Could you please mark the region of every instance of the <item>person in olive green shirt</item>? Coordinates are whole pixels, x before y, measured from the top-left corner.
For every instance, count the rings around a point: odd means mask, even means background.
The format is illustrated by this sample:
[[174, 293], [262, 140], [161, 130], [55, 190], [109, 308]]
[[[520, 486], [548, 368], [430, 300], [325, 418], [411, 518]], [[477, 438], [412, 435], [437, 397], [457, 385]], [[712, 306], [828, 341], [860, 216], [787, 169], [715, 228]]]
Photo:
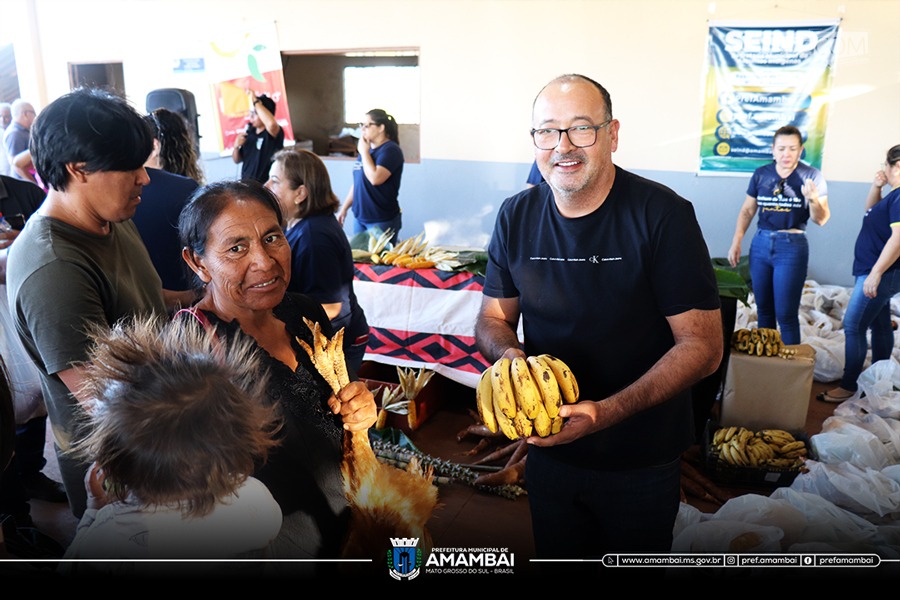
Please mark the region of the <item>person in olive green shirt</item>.
[[81, 382], [91, 343], [89, 332], [92, 327], [109, 327], [121, 319], [139, 315], [166, 315], [167, 308], [161, 282], [131, 218], [139, 204], [142, 187], [150, 181], [143, 166], [152, 149], [152, 135], [143, 119], [124, 99], [99, 89], [79, 89], [55, 100], [41, 112], [32, 127], [31, 153], [39, 176], [50, 188], [42, 207], [29, 220], [11, 249], [7, 276], [9, 304], [19, 336], [39, 370], [63, 481], [73, 514], [80, 519], [86, 507], [85, 475], [89, 466], [65, 453], [74, 440], [85, 434], [80, 414], [91, 401], [82, 391]]

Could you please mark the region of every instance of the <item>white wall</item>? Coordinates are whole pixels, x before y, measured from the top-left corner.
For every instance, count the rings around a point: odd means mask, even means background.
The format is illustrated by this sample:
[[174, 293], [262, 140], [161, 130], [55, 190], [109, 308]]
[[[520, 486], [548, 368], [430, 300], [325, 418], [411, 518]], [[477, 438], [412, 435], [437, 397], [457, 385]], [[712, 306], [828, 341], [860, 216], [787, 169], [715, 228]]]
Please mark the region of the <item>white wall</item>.
[[[203, 75], [172, 73], [173, 59], [205, 55], [210, 41], [260, 22], [275, 20], [282, 51], [333, 50], [375, 47], [419, 47], [422, 72], [421, 163], [404, 172], [406, 234], [414, 235], [429, 221], [476, 228], [471, 239], [484, 240], [498, 202], [521, 187], [532, 152], [528, 134], [531, 100], [546, 81], [563, 72], [582, 72], [602, 82], [611, 92], [615, 115], [622, 122], [617, 164], [658, 177], [694, 202], [713, 255], [725, 255], [747, 179], [694, 176], [698, 160], [706, 36], [709, 19], [783, 21], [842, 18], [841, 34], [823, 162], [835, 218], [820, 232], [811, 232], [811, 274], [825, 284], [849, 282], [849, 259], [862, 211], [864, 191], [886, 149], [900, 141], [900, 3], [896, 0], [784, 0], [777, 3], [752, 0], [439, 0], [4, 0], [3, 30], [15, 41], [22, 93], [39, 107], [69, 90], [67, 62], [123, 61], [126, 91], [140, 110], [148, 91], [163, 87], [188, 88], [196, 95], [205, 151], [216, 141], [208, 84]], [[339, 195], [348, 183], [345, 165], [330, 165]], [[472, 214], [456, 220], [445, 203]], [[459, 172], [479, 179], [460, 187]], [[483, 196], [459, 198], [460, 188], [469, 193]]]

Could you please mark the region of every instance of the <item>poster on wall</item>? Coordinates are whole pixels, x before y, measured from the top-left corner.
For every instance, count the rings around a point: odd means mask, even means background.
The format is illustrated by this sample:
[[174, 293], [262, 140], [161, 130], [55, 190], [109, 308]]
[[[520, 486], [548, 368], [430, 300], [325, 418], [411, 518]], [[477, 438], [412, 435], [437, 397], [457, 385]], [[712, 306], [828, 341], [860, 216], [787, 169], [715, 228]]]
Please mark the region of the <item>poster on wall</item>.
[[804, 137], [803, 161], [821, 170], [822, 155], [839, 21], [827, 21], [758, 24], [711, 22], [709, 29], [705, 91], [701, 140], [700, 173], [747, 173], [772, 160], [772, 135], [782, 125], [795, 125]]
[[285, 145], [290, 145], [294, 140], [287, 101], [276, 24], [272, 22], [225, 33], [210, 42], [206, 66], [210, 79], [217, 126], [219, 152], [225, 155], [231, 152], [236, 136], [247, 128], [253, 99], [255, 95], [266, 94], [276, 102], [275, 118], [285, 132]]

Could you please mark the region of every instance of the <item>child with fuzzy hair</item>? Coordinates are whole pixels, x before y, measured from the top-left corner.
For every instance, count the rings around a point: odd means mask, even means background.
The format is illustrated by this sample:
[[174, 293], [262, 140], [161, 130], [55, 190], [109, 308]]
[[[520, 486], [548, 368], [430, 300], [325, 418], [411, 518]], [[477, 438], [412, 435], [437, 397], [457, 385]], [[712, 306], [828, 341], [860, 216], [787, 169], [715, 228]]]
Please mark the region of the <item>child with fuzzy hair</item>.
[[[138, 318], [92, 334], [95, 343], [86, 367], [85, 389], [93, 400], [84, 414], [88, 433], [71, 451], [81, 458], [93, 462], [86, 478], [89, 504], [64, 559], [110, 559], [115, 562], [145, 559], [215, 559], [264, 555], [269, 542], [277, 535], [282, 523], [281, 509], [267, 489], [251, 475], [273, 446], [280, 421], [273, 407], [264, 402], [267, 377], [260, 377], [259, 359], [244, 338], [224, 339], [191, 320], [160, 321]], [[83, 567], [98, 567], [96, 562], [63, 561], [62, 571], [74, 572]], [[120, 573], [124, 565], [110, 562], [101, 568]], [[123, 568], [135, 569], [134, 561]]]

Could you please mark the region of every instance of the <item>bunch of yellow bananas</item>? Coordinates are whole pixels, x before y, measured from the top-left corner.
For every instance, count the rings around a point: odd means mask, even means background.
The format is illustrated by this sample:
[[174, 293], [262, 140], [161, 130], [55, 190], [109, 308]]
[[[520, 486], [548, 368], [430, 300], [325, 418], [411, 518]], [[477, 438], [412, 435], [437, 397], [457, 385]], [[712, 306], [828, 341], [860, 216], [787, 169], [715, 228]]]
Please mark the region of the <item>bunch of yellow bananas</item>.
[[499, 359], [483, 373], [476, 391], [476, 404], [480, 418], [487, 428], [494, 433], [500, 431], [510, 439], [514, 440], [535, 434], [545, 437], [558, 432], [563, 424], [558, 410], [563, 403], [573, 403], [578, 400], [579, 390], [575, 377], [563, 361], [547, 353], [535, 356]]
[[731, 340], [731, 347], [740, 352], [758, 356], [777, 356], [783, 358], [792, 358], [796, 353], [796, 349], [786, 347], [777, 329], [765, 328], [754, 328], [750, 329], [742, 328], [733, 332]]
[[781, 429], [766, 429], [754, 432], [743, 427], [730, 426], [717, 429], [714, 433], [710, 449], [718, 455], [719, 459], [733, 465], [756, 467], [771, 467], [787, 469], [799, 469], [803, 463], [803, 459], [808, 453], [805, 442], [797, 439], [789, 432]]

